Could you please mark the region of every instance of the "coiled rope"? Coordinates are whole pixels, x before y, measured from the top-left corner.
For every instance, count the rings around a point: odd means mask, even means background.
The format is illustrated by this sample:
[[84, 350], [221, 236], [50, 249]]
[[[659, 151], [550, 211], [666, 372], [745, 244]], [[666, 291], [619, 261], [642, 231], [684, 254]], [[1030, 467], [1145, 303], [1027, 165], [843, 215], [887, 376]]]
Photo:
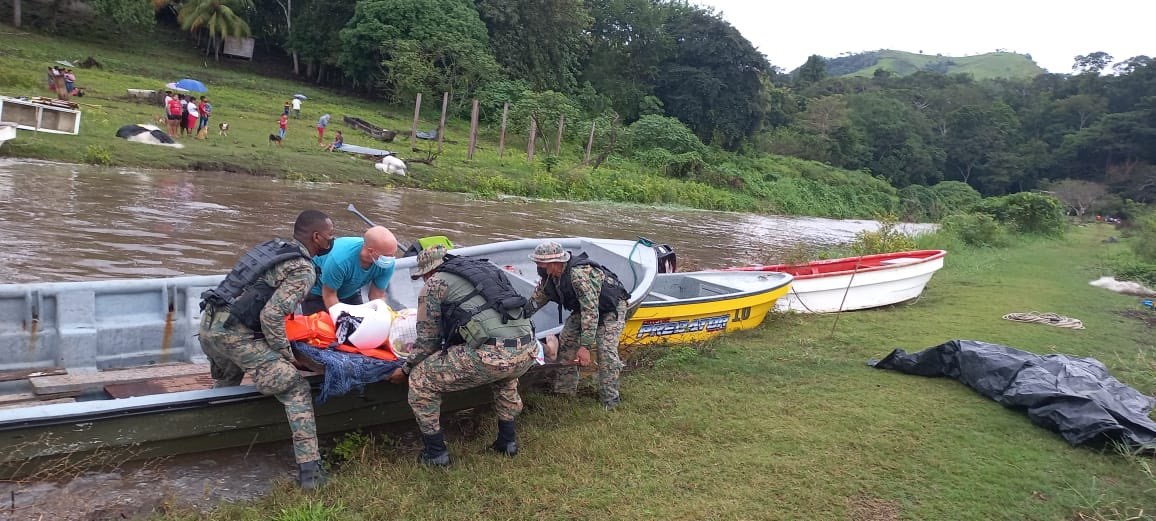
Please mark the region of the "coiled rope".
[[1055, 313], [1042, 313], [1033, 311], [1025, 313], [1010, 313], [1001, 317], [1006, 320], [1031, 323], [1040, 323], [1057, 327], [1076, 329], [1084, 329], [1084, 326], [1080, 320], [1059, 315]]

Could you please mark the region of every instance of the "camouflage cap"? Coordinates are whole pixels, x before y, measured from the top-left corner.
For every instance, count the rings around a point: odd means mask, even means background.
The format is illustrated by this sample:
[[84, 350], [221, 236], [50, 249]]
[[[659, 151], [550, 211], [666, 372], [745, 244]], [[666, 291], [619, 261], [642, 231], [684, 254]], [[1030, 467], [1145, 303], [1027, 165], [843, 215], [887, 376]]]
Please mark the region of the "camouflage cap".
[[551, 241], [545, 241], [538, 245], [535, 249], [533, 253], [528, 257], [535, 262], [554, 263], [554, 262], [563, 263], [569, 261], [571, 256], [570, 252], [566, 251], [559, 242]]
[[411, 279], [417, 279], [441, 266], [444, 262], [444, 258], [447, 253], [446, 248], [442, 245], [434, 245], [419, 252], [417, 256], [417, 267], [411, 270]]

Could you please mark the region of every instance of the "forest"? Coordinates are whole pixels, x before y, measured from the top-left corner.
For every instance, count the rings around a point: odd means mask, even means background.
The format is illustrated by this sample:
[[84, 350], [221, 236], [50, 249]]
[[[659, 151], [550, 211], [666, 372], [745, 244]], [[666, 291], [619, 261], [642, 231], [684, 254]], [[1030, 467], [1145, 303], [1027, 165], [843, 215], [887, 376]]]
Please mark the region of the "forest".
[[[1151, 203], [1156, 197], [1156, 65], [1149, 56], [1115, 57], [1095, 49], [1074, 58], [1071, 73], [1046, 73], [1023, 79], [976, 80], [971, 76], [925, 70], [902, 76], [880, 69], [871, 77], [842, 77], [829, 74], [828, 60], [816, 55], [792, 73], [771, 62], [717, 12], [683, 1], [642, 0], [86, 0], [95, 30], [113, 33], [147, 31], [166, 26], [186, 30], [208, 59], [220, 60], [224, 37], [253, 37], [263, 59], [276, 60], [286, 75], [340, 91], [397, 104], [411, 103], [414, 95], [452, 92], [453, 110], [468, 114], [471, 99], [479, 99], [483, 121], [494, 125], [508, 102], [515, 126], [536, 119], [544, 136], [563, 114], [569, 122], [599, 122], [599, 146], [629, 153], [664, 174], [726, 187], [745, 183], [729, 166], [769, 155], [790, 156], [866, 173], [896, 188], [900, 200], [913, 204], [932, 196], [928, 188], [945, 181], [964, 183], [986, 196], [1041, 190], [1056, 194], [1073, 212], [1108, 211], [1130, 202]], [[62, 1], [9, 0], [13, 8], [13, 26], [64, 32], [60, 20], [74, 16]], [[566, 124], [566, 139], [585, 142], [582, 124]], [[633, 130], [616, 140], [616, 129]]]

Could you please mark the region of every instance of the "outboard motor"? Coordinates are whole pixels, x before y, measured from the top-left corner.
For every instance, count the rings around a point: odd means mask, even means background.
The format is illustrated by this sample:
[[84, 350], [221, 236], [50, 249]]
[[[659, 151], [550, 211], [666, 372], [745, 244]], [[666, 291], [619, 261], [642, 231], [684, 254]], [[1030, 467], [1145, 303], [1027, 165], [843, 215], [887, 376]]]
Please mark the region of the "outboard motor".
[[653, 246], [657, 254], [658, 268], [658, 273], [675, 273], [677, 269], [677, 263], [676, 254], [671, 246], [663, 244]]

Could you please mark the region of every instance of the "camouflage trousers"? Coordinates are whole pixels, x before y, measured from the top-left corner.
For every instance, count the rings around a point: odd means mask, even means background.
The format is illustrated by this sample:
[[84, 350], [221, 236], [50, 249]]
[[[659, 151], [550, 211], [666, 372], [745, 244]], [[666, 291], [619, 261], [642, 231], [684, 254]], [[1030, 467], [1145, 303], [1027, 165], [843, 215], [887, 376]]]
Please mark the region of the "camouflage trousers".
[[410, 374], [408, 400], [422, 433], [428, 435], [440, 431], [440, 411], [443, 393], [468, 389], [491, 383], [495, 411], [499, 420], [514, 420], [524, 407], [517, 388], [519, 378], [535, 363], [536, 345], [531, 342], [517, 347], [509, 347], [484, 345], [478, 348], [470, 348], [463, 345], [457, 345], [433, 354], [418, 364]]
[[[627, 305], [624, 301], [619, 303], [616, 313], [603, 313], [599, 318], [596, 336], [596, 345], [590, 354], [597, 357], [597, 371], [595, 376], [601, 402], [616, 402], [620, 399], [619, 392], [619, 376], [623, 366], [619, 354], [619, 344], [625, 324]], [[559, 336], [559, 347], [556, 361], [562, 362], [574, 360], [580, 347], [580, 317], [578, 313], [572, 313], [567, 319]], [[576, 394], [580, 377], [580, 367], [576, 367], [558, 369], [554, 372], [553, 392], [563, 394]]]
[[295, 459], [298, 464], [320, 459], [310, 386], [288, 359], [289, 355], [272, 350], [264, 339], [253, 339], [253, 333], [246, 328], [232, 328], [223, 326], [229, 315], [225, 310], [212, 313], [207, 310], [203, 314], [199, 332], [199, 337], [202, 350], [209, 358], [211, 375], [215, 381], [214, 387], [238, 386], [246, 373], [250, 374], [257, 390], [263, 394], [273, 396], [284, 405], [291, 432]]

